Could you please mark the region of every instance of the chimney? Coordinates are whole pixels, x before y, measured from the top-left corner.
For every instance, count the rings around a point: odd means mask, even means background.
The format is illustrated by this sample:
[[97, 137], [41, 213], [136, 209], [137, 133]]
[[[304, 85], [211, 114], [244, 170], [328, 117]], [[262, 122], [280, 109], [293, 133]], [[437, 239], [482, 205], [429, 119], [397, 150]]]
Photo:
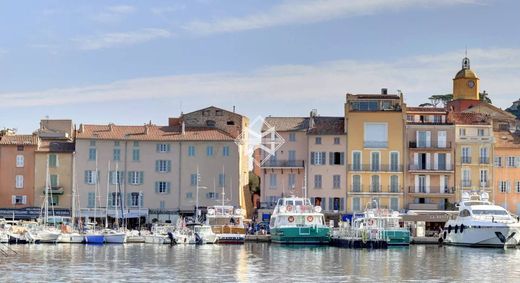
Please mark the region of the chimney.
[[80, 124], [79, 131], [80, 133], [84, 132], [84, 125], [82, 124]]
[[309, 122], [309, 129], [315, 128], [314, 127], [315, 122], [314, 119], [317, 115], [317, 109], [312, 109], [310, 113]]
[[185, 135], [185, 125], [184, 121], [182, 121], [181, 128], [182, 135]]
[[388, 92], [387, 88], [382, 88], [381, 91], [382, 96], [383, 95], [387, 95], [388, 93]]
[[235, 113], [236, 108], [237, 107], [233, 106], [233, 113]]
[[113, 129], [114, 124], [113, 123], [109, 123], [108, 126], [109, 126], [109, 130], [110, 132], [114, 130]]
[[145, 124], [144, 129], [144, 135], [148, 135], [149, 129], [149, 125], [147, 124]]

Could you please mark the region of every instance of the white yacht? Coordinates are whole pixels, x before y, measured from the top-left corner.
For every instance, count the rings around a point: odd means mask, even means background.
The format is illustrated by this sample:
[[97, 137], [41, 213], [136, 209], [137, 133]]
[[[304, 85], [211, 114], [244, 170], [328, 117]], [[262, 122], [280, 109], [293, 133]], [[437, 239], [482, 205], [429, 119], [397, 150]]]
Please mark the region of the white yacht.
[[458, 204], [459, 212], [455, 219], [450, 219], [445, 225], [443, 233], [441, 235], [442, 239], [446, 244], [479, 247], [497, 247], [504, 248], [510, 246], [516, 246], [520, 241], [520, 224], [518, 220], [512, 216], [507, 210], [488, 201], [489, 195], [485, 192], [481, 195], [464, 193], [462, 197], [462, 201]]

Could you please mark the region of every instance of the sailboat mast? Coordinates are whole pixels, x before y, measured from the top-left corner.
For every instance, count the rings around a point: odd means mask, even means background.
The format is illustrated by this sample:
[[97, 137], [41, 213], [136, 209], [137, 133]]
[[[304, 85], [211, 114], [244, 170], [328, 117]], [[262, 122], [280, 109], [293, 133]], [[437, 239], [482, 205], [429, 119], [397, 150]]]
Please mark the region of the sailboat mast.
[[303, 188], [304, 192], [304, 198], [307, 199], [307, 168], [305, 168], [304, 179], [304, 184]]
[[116, 162], [115, 171], [115, 176], [113, 175], [112, 177], [113, 181], [115, 177], [116, 188], [115, 186], [115, 194], [118, 199], [116, 203], [115, 212], [115, 224], [116, 222], [118, 229], [119, 227], [118, 208], [118, 206], [119, 206], [123, 207], [118, 203], [121, 201], [122, 201], [120, 192], [119, 183], [120, 182], [119, 177], [118, 166], [118, 162]]
[[44, 225], [47, 225], [48, 215], [48, 206], [49, 198], [48, 200], [49, 184], [49, 154], [47, 154], [46, 171], [46, 175], [45, 192], [44, 211], [44, 217], [43, 222], [44, 220]]
[[[94, 176], [96, 177], [95, 180], [94, 205], [94, 222], [96, 225], [97, 213], [98, 193], [98, 177], [99, 179], [98, 172], [98, 155], [96, 151], [95, 166], [95, 171]], [[95, 224], [94, 228], [95, 230], [95, 226], [96, 226]]]
[[199, 167], [197, 164], [196, 173], [196, 201], [195, 218], [196, 223], [198, 219], [199, 201], [199, 180], [200, 178]]
[[[108, 228], [108, 211], [109, 203], [110, 185], [110, 160], [108, 161], [107, 174], [107, 178], [106, 197], [106, 207], [105, 212], [106, 210], [105, 217], [105, 228]], [[116, 195], [117, 197], [117, 194]], [[117, 204], [117, 201], [116, 202]]]
[[76, 171], [75, 168], [75, 154], [76, 153], [72, 152], [72, 173], [73, 171], [72, 178], [72, 193], [71, 212], [71, 218], [72, 226], [74, 226], [76, 213], [75, 214], [76, 207], [75, 198], [76, 200], [75, 176]]

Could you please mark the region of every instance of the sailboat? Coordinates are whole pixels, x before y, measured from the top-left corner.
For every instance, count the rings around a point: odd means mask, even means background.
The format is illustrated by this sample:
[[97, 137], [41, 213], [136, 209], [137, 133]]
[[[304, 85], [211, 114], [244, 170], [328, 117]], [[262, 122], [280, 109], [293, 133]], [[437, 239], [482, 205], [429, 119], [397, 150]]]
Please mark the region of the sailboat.
[[[58, 242], [63, 243], [84, 243], [85, 239], [83, 234], [78, 233], [75, 225], [77, 211], [80, 207], [79, 202], [79, 197], [76, 192], [77, 187], [76, 186], [75, 178], [75, 174], [72, 174], [72, 199], [71, 218], [70, 222], [71, 226], [64, 224], [62, 227], [61, 232], [62, 232]], [[73, 153], [72, 163], [73, 171], [75, 173], [75, 153]]]
[[[121, 244], [126, 242], [126, 237], [127, 237], [126, 233], [114, 230], [108, 228], [108, 209], [109, 205], [110, 183], [110, 161], [108, 165], [107, 184], [107, 208], [106, 212], [105, 229], [101, 232], [104, 236], [105, 243]], [[121, 199], [119, 189], [118, 191], [120, 181], [118, 171], [118, 165], [116, 162], [115, 172], [115, 176], [111, 177], [116, 181], [115, 200], [113, 197], [112, 200], [115, 204], [114, 211], [115, 209], [115, 215], [116, 223], [118, 223], [118, 206], [120, 205]]]
[[99, 193], [98, 170], [98, 164], [97, 153], [96, 155], [96, 163], [95, 170], [96, 168], [95, 174], [96, 178], [95, 183], [95, 188], [94, 195], [95, 193], [94, 202], [94, 222], [92, 223], [86, 223], [86, 229], [87, 231], [84, 236], [85, 240], [85, 243], [90, 244], [104, 244], [104, 235], [98, 231], [96, 231], [97, 206], [98, 202]]

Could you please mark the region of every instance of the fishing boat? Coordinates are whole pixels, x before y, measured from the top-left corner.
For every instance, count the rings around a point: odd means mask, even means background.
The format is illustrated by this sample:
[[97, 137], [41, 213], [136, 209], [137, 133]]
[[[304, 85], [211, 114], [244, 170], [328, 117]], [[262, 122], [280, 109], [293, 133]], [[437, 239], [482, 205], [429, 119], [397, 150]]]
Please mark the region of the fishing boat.
[[449, 245], [455, 245], [475, 247], [495, 247], [504, 248], [517, 246], [520, 242], [520, 222], [505, 209], [490, 202], [488, 193], [484, 192], [480, 195], [476, 193], [470, 194], [464, 191], [461, 202], [458, 205], [459, 212], [457, 216], [447, 221], [445, 224], [440, 240]]
[[276, 243], [297, 244], [329, 244], [331, 235], [331, 228], [325, 225], [325, 219], [320, 206], [313, 206], [309, 199], [293, 196], [279, 199], [271, 217], [270, 223], [271, 241]]

